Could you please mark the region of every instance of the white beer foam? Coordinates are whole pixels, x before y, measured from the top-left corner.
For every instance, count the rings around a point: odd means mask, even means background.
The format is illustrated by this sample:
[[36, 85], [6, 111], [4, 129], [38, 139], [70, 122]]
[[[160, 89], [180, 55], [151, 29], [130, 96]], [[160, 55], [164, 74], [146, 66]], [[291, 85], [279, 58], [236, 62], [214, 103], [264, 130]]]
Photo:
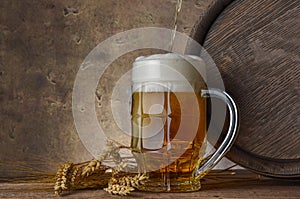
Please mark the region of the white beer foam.
[[199, 57], [191, 55], [181, 55], [173, 53], [169, 53], [165, 54], [156, 54], [148, 56], [142, 56], [137, 58], [133, 64], [132, 75], [133, 91], [140, 92], [163, 92], [169, 90], [179, 92], [192, 92], [193, 88], [196, 88], [199, 83], [203, 83], [206, 79], [205, 74], [205, 70], [206, 66], [203, 60]]

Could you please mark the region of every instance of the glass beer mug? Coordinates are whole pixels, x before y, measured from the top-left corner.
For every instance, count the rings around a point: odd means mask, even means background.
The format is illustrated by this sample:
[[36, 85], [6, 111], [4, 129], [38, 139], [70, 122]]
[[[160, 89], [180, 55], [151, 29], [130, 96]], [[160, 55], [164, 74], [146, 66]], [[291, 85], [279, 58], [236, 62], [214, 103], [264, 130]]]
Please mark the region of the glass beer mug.
[[[215, 89], [209, 91], [204, 80], [205, 66], [204, 61], [199, 57], [188, 55], [181, 55], [171, 53], [167, 54], [160, 54], [137, 58], [133, 64], [132, 75], [132, 97], [131, 118], [132, 130], [131, 145], [133, 154], [137, 162], [138, 168], [140, 173], [144, 173], [149, 177], [146, 183], [139, 189], [144, 191], [159, 192], [182, 192], [195, 191], [201, 189], [200, 178], [216, 165], [228, 150], [233, 142], [235, 137], [238, 126], [238, 113], [236, 105], [232, 98], [226, 92]], [[207, 116], [206, 101], [207, 97], [216, 97], [225, 101], [229, 110], [230, 119], [228, 131], [224, 140], [212, 155], [205, 159], [204, 158], [206, 147]], [[201, 75], [194, 66], [196, 65], [201, 72]]]

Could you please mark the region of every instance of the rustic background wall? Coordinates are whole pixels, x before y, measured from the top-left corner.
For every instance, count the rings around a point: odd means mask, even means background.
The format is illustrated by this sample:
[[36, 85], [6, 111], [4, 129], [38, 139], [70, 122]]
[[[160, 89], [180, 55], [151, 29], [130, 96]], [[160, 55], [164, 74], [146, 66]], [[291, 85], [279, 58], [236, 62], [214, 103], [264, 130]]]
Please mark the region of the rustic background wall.
[[[74, 161], [81, 161], [91, 158], [89, 154], [81, 143], [76, 132], [71, 111], [72, 89], [77, 71], [84, 58], [98, 43], [115, 34], [133, 28], [154, 26], [159, 27], [172, 28], [175, 9], [176, 0], [133, 0], [129, 1], [119, 0], [94, 0], [84, 1], [76, 0], [70, 1], [64, 0], [60, 1], [50, 0], [45, 1], [35, 0], [0, 0], [0, 150], [0, 177], [22, 176], [28, 173], [37, 173], [41, 171], [51, 169], [58, 164], [67, 160]], [[211, 0], [184, 0], [178, 20], [178, 31], [188, 34], [195, 23], [207, 7]], [[110, 103], [102, 95], [109, 96], [113, 83], [119, 75], [130, 68], [133, 54], [120, 58], [100, 81], [98, 92], [98, 102], [100, 108]], [[109, 126], [111, 122], [104, 117], [101, 121], [104, 126]]]

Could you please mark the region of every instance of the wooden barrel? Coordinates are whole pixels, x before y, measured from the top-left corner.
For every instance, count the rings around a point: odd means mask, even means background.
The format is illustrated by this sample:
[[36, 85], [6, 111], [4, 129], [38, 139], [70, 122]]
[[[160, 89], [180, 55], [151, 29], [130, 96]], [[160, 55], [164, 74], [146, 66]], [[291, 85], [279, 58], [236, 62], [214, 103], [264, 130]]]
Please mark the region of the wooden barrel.
[[300, 0], [216, 0], [210, 7], [206, 13], [196, 24], [191, 36], [202, 45], [211, 55], [220, 71], [227, 91], [235, 98], [239, 106], [241, 116], [239, 133], [236, 141], [228, 154], [229, 158], [240, 165], [264, 175], [285, 178], [300, 178], [300, 172]]

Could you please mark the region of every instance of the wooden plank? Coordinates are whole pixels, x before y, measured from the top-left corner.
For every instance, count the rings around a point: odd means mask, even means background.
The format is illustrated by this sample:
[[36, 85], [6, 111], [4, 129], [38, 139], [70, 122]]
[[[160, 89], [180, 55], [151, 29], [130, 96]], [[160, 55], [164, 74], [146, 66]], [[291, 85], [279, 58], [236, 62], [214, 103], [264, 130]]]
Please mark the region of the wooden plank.
[[[267, 178], [252, 174], [246, 171], [237, 171], [238, 173], [230, 178], [215, 180], [207, 180], [203, 183], [202, 190], [197, 192], [185, 193], [157, 193], [135, 192], [132, 193], [129, 198], [164, 198], [168, 199], [179, 198], [212, 198], [216, 199], [237, 198], [255, 198], [259, 199], [262, 198], [267, 199], [280, 198], [293, 199], [300, 198], [300, 190], [299, 188], [300, 182], [292, 181], [283, 181]], [[0, 198], [57, 198], [53, 193], [53, 183], [0, 183]], [[112, 196], [102, 190], [79, 190], [71, 193], [63, 195], [63, 198], [119, 198], [116, 196]]]

